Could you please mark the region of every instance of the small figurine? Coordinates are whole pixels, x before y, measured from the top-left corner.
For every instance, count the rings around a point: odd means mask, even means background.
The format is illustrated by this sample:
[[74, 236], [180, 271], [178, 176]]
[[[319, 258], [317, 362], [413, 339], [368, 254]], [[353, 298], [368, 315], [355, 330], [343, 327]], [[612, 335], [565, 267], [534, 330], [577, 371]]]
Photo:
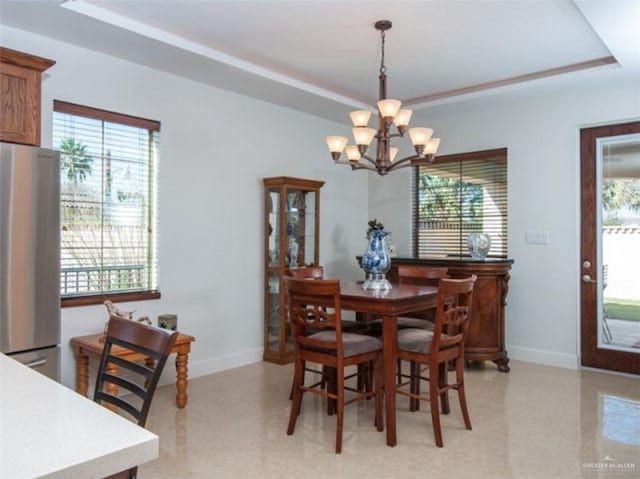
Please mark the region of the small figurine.
[[[134, 320], [133, 315], [135, 311], [123, 311], [116, 307], [111, 300], [105, 300], [104, 303], [106, 308], [108, 312], [108, 318], [104, 328], [104, 334], [106, 335], [109, 319], [112, 316], [116, 316], [130, 320]], [[141, 316], [134, 321], [146, 323], [150, 326], [152, 323], [148, 316]]]

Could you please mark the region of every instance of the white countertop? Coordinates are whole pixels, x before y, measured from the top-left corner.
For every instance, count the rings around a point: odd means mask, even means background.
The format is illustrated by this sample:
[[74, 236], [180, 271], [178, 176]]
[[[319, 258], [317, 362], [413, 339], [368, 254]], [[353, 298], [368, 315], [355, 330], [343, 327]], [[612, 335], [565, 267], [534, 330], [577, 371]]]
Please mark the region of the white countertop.
[[0, 479], [51, 478], [102, 478], [159, 457], [159, 441], [157, 436], [58, 383], [0, 353]]

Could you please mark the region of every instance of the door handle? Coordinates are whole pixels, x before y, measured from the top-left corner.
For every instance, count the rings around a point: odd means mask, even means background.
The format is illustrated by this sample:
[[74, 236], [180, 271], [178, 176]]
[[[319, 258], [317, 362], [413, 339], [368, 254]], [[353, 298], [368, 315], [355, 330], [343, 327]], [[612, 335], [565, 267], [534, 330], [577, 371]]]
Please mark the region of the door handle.
[[35, 368], [46, 365], [47, 361], [46, 358], [40, 357], [35, 359], [34, 359], [24, 364], [28, 367], [31, 368]]
[[582, 281], [585, 283], [597, 283], [597, 281], [592, 279], [590, 275], [586, 274], [582, 276]]

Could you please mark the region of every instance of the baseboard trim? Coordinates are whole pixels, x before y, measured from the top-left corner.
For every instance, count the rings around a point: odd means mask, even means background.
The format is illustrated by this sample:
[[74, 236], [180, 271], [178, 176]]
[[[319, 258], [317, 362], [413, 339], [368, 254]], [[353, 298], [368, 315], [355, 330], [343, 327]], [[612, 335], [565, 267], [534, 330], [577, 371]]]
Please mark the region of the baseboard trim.
[[[188, 365], [188, 377], [189, 379], [243, 366], [262, 361], [263, 348], [255, 348], [223, 356], [212, 357], [201, 360], [193, 360], [190, 355]], [[171, 384], [175, 384], [176, 380], [174, 367], [165, 367], [159, 385]]]
[[569, 369], [578, 369], [579, 362], [577, 356], [569, 354], [531, 348], [508, 345], [507, 347], [508, 355], [510, 359], [546, 365], [561, 367]]
[[[190, 357], [188, 365], [188, 378], [193, 378], [251, 364], [262, 361], [263, 348], [255, 348], [223, 356], [213, 357], [195, 361]], [[507, 347], [508, 355], [510, 359], [577, 370], [579, 363], [577, 356], [569, 354], [511, 345]], [[160, 384], [175, 384], [175, 370], [168, 366], [163, 373]]]

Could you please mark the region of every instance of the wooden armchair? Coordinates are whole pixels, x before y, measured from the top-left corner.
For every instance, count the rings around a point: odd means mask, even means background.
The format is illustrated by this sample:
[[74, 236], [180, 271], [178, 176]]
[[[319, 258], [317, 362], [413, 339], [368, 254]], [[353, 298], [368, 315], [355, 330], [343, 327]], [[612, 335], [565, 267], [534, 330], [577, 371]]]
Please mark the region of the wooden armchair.
[[[337, 417], [335, 453], [340, 453], [342, 449], [343, 416], [344, 406], [355, 401], [375, 397], [375, 424], [378, 430], [382, 432], [381, 359], [381, 341], [377, 338], [361, 334], [342, 331], [339, 279], [321, 279], [313, 281], [284, 277], [294, 347], [294, 387], [290, 418], [287, 435], [293, 434], [300, 411], [304, 392], [311, 392], [326, 397], [329, 402], [335, 402], [335, 409]], [[345, 367], [364, 364], [373, 364], [373, 388], [363, 391], [345, 386]], [[304, 377], [305, 363], [308, 361], [320, 364], [330, 369], [335, 377], [330, 380], [326, 389], [314, 384], [309, 386], [305, 384]], [[349, 391], [354, 397], [345, 398], [345, 391]]]
[[[397, 393], [414, 399], [428, 401], [430, 405], [435, 441], [438, 447], [443, 446], [438, 403], [440, 399], [443, 414], [449, 414], [448, 390], [453, 389], [457, 390], [465, 427], [471, 431], [471, 424], [466, 403], [464, 384], [464, 351], [465, 337], [472, 310], [472, 296], [476, 275], [466, 279], [440, 279], [436, 315], [433, 331], [415, 328], [409, 328], [398, 331], [398, 348], [397, 353], [399, 358], [428, 366], [428, 377], [421, 377], [420, 368], [412, 368], [412, 376], [409, 381], [397, 386]], [[427, 380], [429, 384], [429, 393], [425, 395], [420, 394], [414, 383], [420, 379]], [[455, 364], [455, 381], [448, 383], [448, 365], [451, 361]], [[408, 384], [410, 389], [406, 390]]]
[[[297, 279], [304, 279], [315, 280], [324, 278], [324, 270], [322, 266], [303, 266], [305, 267], [292, 268], [287, 271], [288, 275]], [[341, 319], [342, 332], [366, 333], [369, 329], [368, 323], [358, 321]], [[318, 384], [325, 387], [327, 378], [330, 373], [325, 366], [321, 371], [305, 365], [305, 371], [321, 375], [321, 379]], [[370, 388], [371, 384], [368, 376], [361, 375], [361, 383], [358, 387], [365, 388]], [[293, 384], [290, 394], [290, 400], [293, 396]]]
[[[438, 286], [439, 281], [447, 276], [448, 271], [448, 267], [438, 267], [427, 265], [399, 265], [397, 271], [399, 284], [413, 284], [433, 286]], [[435, 309], [431, 309], [418, 312], [412, 314], [412, 317], [397, 317], [397, 329], [415, 328], [433, 330], [433, 322], [435, 318]], [[382, 335], [382, 325], [381, 320], [379, 318], [371, 322], [371, 327], [378, 335]], [[404, 376], [402, 366], [402, 359], [397, 359], [397, 381], [399, 385], [402, 381]], [[410, 407], [412, 411], [419, 409], [419, 402], [412, 399]], [[418, 366], [412, 362], [411, 367], [415, 369]]]

